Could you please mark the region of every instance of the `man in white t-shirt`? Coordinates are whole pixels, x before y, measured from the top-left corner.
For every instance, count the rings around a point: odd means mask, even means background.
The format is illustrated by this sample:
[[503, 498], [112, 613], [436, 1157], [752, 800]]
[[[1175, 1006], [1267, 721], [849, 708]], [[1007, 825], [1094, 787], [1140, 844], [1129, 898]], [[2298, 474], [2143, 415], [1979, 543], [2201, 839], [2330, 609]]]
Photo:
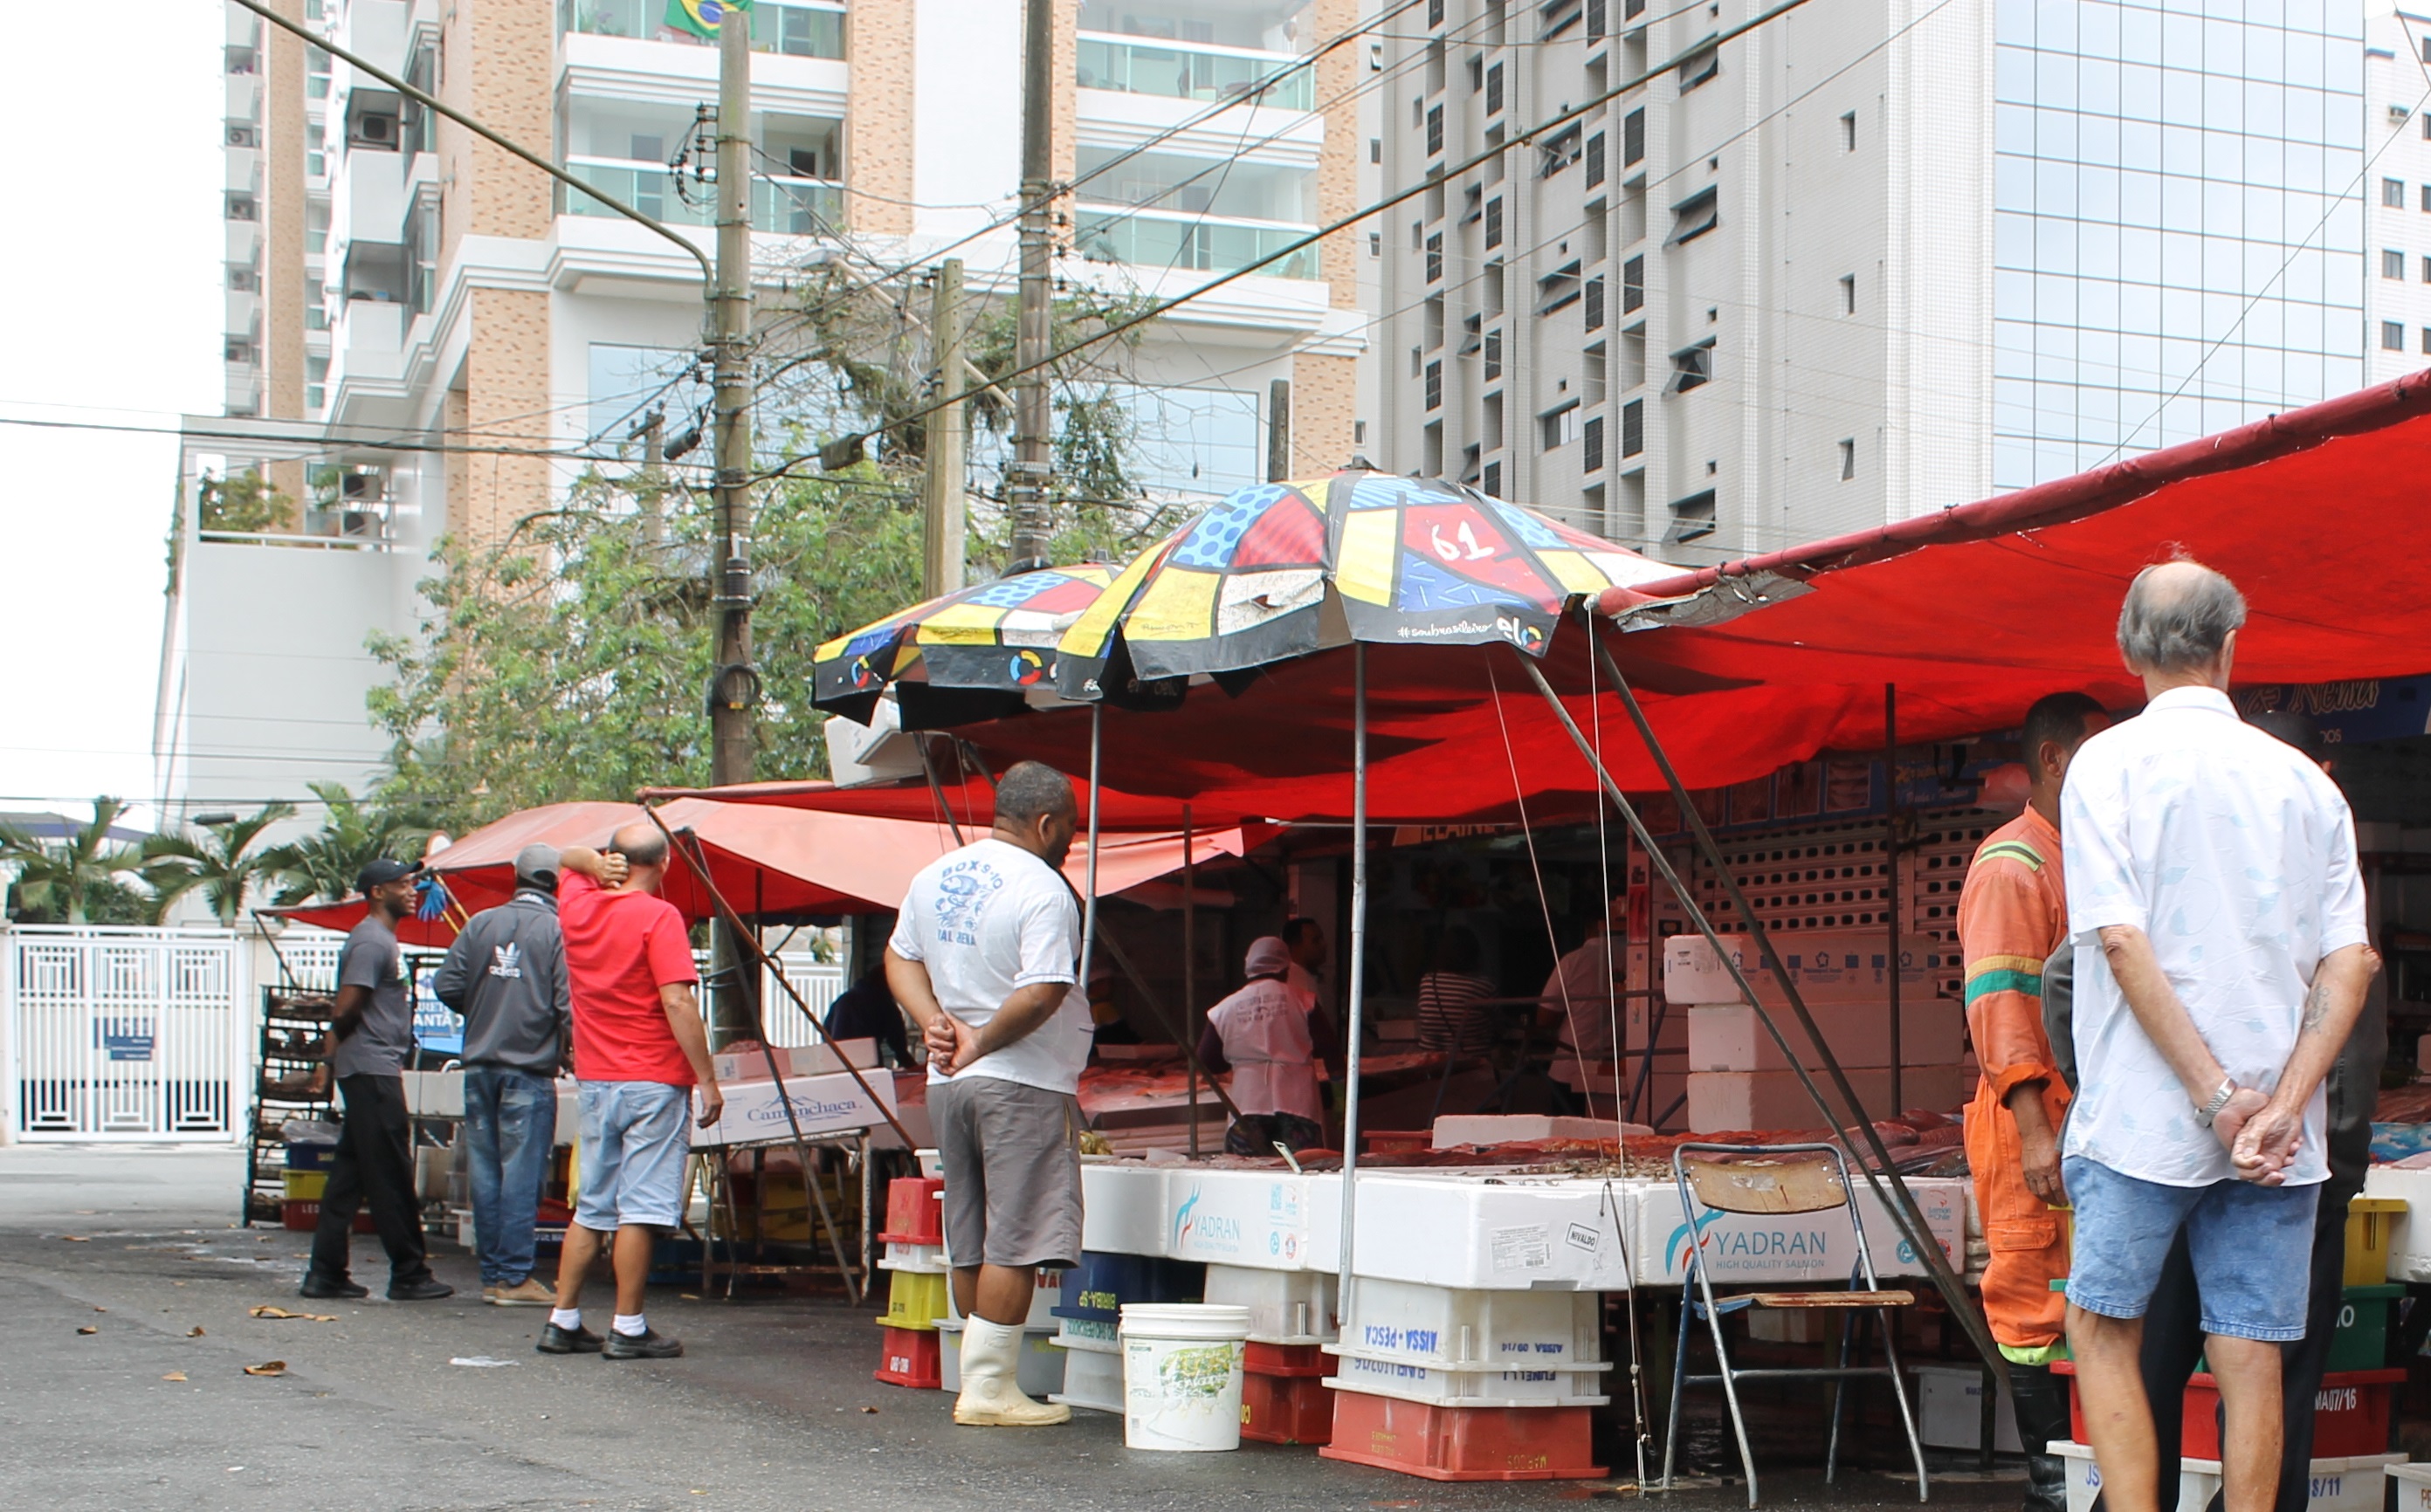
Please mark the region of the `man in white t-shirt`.
[[965, 1318], [955, 1421], [966, 1425], [1037, 1426], [1069, 1421], [1069, 1408], [1034, 1402], [1014, 1380], [1037, 1269], [1076, 1267], [1082, 1238], [1076, 1084], [1092, 1045], [1094, 1027], [1086, 997], [1075, 985], [1081, 925], [1078, 899], [1060, 869], [1075, 834], [1077, 807], [1069, 779], [1045, 764], [1022, 761], [998, 780], [992, 834], [927, 866], [913, 880], [886, 952], [886, 980], [897, 1001], [921, 1027], [930, 1056], [929, 1109], [945, 1171], [944, 1217], [956, 1303]]
[[2226, 577], [2189, 560], [2147, 567], [2130, 586], [2119, 621], [2118, 644], [2149, 698], [2142, 714], [2087, 738], [2069, 767], [2060, 806], [2071, 935], [2077, 940], [2072, 1037], [2080, 1085], [2062, 1140], [2062, 1179], [2076, 1214], [2067, 1326], [2087, 1427], [2112, 1512], [2157, 1512], [2158, 1447], [2138, 1369], [2144, 1319], [2171, 1245], [2183, 1230], [2200, 1294], [2205, 1355], [2221, 1389], [2225, 1512], [2265, 1512], [2276, 1500], [2283, 1437], [2280, 1345], [2305, 1337], [2316, 1203], [2327, 1172], [2323, 1078], [2347, 1039], [2378, 963], [2369, 945], [2352, 818], [2337, 786], [2294, 749], [2240, 722], [2226, 694], [2245, 602]]

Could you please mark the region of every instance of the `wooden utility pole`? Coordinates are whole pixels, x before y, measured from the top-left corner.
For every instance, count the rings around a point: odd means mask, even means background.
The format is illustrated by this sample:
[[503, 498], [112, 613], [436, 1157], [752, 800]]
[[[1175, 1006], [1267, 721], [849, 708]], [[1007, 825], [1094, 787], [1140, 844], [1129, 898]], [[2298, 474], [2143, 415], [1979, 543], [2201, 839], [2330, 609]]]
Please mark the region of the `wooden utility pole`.
[[1050, 214], [1052, 68], [1056, 0], [1025, 0], [1024, 113], [1018, 291], [1014, 400], [1014, 457], [1005, 489], [1012, 527], [1008, 571], [1045, 565], [1049, 535], [1048, 491], [1052, 471], [1052, 422], [1048, 373], [1043, 368], [1052, 342], [1052, 256]]
[[966, 427], [964, 327], [962, 309], [964, 262], [958, 258], [946, 258], [936, 270], [931, 291], [930, 330], [941, 407], [929, 416], [924, 490], [924, 596], [932, 597], [960, 589], [964, 581]]

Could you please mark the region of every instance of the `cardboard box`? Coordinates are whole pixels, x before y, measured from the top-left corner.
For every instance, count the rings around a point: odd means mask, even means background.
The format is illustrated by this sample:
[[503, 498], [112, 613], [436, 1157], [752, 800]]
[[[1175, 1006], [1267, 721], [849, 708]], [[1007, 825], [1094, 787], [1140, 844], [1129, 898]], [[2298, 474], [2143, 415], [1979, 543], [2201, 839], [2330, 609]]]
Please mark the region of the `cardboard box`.
[[[1770, 940], [1806, 1004], [1886, 1002], [1890, 974], [1885, 931], [1863, 929], [1771, 932]], [[1722, 959], [1701, 935], [1679, 935], [1667, 939], [1663, 964], [1663, 990], [1669, 1005], [1740, 1003], [1742, 998]], [[1935, 996], [1934, 981], [1945, 969], [1940, 943], [1924, 935], [1909, 935], [1902, 938], [1900, 977], [1903, 1001], [1924, 1002]], [[1748, 935], [1719, 936], [1728, 957], [1738, 964], [1765, 1005], [1786, 1005], [1786, 998]]]
[[[1752, 1072], [1696, 1072], [1687, 1075], [1687, 1128], [1697, 1132], [1787, 1129], [1823, 1129], [1828, 1122], [1791, 1070]], [[1910, 1107], [1953, 1113], [1963, 1105], [1966, 1090], [1961, 1071], [1954, 1065], [1906, 1068], [1902, 1074], [1901, 1106], [1892, 1106], [1888, 1068], [1842, 1068], [1863, 1107], [1841, 1112], [1869, 1122], [1893, 1117]], [[1832, 1083], [1820, 1072], [1813, 1073], [1827, 1097], [1837, 1098]]]
[[719, 1053], [712, 1058], [720, 1084], [772, 1080], [769, 1061], [773, 1055], [778, 1073], [787, 1078], [813, 1076], [843, 1071], [847, 1065], [870, 1071], [878, 1065], [878, 1041], [872, 1038], [840, 1040], [833, 1048], [824, 1043], [808, 1047], [770, 1047], [767, 1052]]
[[[884, 1110], [893, 1111], [894, 1085], [891, 1075], [864, 1077], [868, 1090], [849, 1073], [840, 1072], [787, 1080], [785, 1098], [780, 1099], [775, 1082], [744, 1082], [726, 1088], [724, 1112], [715, 1125], [692, 1130], [691, 1141], [695, 1147], [790, 1139], [796, 1127], [804, 1138], [885, 1126]], [[793, 1118], [788, 1120], [785, 1102], [793, 1105]]]
[[[1796, 1062], [1786, 1056], [1752, 1007], [1737, 1004], [1691, 1005], [1684, 1010], [1688, 1022], [1688, 1072], [1759, 1072], [1822, 1065], [1794, 1013], [1786, 1006], [1767, 1010], [1798, 1055]], [[1911, 1067], [1951, 1067], [1958, 1062], [1968, 1048], [1966, 1019], [1960, 1003], [1930, 995], [1910, 999], [1903, 994], [1901, 1008], [1901, 1065]], [[1891, 1064], [1889, 1005], [1886, 1000], [1847, 1004], [1810, 1004], [1810, 1011], [1836, 1060], [1843, 1066], [1886, 1067]]]

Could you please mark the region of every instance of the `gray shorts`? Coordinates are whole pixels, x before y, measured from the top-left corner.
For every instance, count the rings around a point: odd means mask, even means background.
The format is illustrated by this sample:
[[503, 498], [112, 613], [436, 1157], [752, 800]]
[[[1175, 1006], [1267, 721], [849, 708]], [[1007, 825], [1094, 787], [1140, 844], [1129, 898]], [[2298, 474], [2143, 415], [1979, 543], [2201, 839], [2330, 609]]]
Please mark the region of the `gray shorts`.
[[966, 1076], [928, 1088], [928, 1106], [944, 1170], [943, 1217], [947, 1249], [956, 1266], [1077, 1267], [1081, 1248], [1082, 1205], [1078, 1138], [1081, 1119], [1075, 1097], [996, 1077]]

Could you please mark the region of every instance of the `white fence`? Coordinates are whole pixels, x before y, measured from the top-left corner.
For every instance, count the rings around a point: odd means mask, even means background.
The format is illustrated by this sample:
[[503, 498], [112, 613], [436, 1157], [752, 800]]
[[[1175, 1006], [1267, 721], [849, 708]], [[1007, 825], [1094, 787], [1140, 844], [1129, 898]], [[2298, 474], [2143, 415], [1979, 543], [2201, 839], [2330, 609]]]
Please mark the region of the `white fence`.
[[26, 926], [0, 931], [0, 1097], [12, 1136], [25, 1140], [232, 1140], [244, 1116], [251, 1058], [250, 940], [226, 931]]

